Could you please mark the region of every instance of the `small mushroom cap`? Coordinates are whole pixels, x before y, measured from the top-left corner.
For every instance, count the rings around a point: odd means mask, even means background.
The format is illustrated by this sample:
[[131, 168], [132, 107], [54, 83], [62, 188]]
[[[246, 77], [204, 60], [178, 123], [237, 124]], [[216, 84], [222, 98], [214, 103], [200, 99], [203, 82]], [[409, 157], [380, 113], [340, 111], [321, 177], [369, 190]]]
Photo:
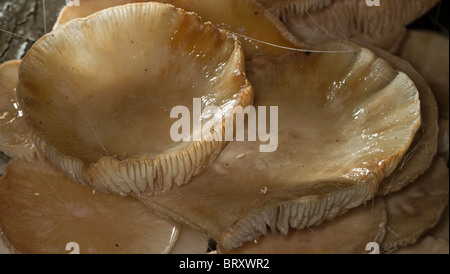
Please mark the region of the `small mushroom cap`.
[[437, 238], [430, 236], [426, 236], [421, 239], [416, 243], [412, 245], [400, 248], [391, 254], [449, 254], [449, 241], [444, 239]]
[[[189, 182], [190, 178], [199, 173], [214, 160], [226, 143], [219, 141], [193, 140], [198, 131], [190, 131], [189, 142], [174, 142], [170, 133], [175, 120], [171, 118], [171, 110], [177, 106], [185, 106], [193, 116], [193, 98], [201, 98], [201, 107], [213, 106], [220, 107], [224, 116], [233, 112], [234, 107], [252, 104], [253, 90], [245, 75], [243, 52], [238, 43], [224, 31], [218, 30], [208, 23], [203, 24], [198, 16], [169, 5], [158, 3], [141, 3], [110, 8], [83, 19], [72, 20], [40, 39], [25, 56], [20, 67], [20, 81], [16, 92], [27, 119], [34, 143], [53, 163], [61, 168], [78, 182], [89, 184], [99, 191], [119, 193], [123, 195], [147, 191], [151, 193], [154, 183], [169, 191], [174, 183], [180, 186]], [[200, 116], [200, 123], [222, 124], [222, 116]]]
[[430, 86], [436, 97], [439, 107], [440, 118], [449, 118], [449, 38], [437, 33], [426, 31], [414, 31], [409, 31], [399, 51], [399, 55], [410, 63], [424, 78]]
[[69, 253], [66, 249], [66, 245], [71, 242], [78, 243], [81, 254], [90, 253], [169, 253], [177, 240], [180, 228], [175, 222], [160, 217], [133, 198], [109, 194], [95, 193], [91, 188], [77, 184], [64, 173], [49, 163], [37, 160], [29, 161], [15, 158], [8, 165], [7, 171], [0, 180], [0, 227], [2, 235], [15, 253]]
[[414, 85], [405, 75], [394, 70], [384, 61], [375, 57], [371, 52], [349, 43], [335, 42], [320, 46], [317, 50], [337, 50], [343, 52], [334, 54], [320, 53], [293, 53], [277, 58], [257, 58], [247, 64], [247, 73], [256, 90], [255, 106], [278, 106], [278, 147], [273, 153], [260, 152], [261, 146], [267, 142], [234, 142], [228, 145], [213, 165], [181, 190], [174, 190], [157, 198], [138, 196], [144, 203], [178, 220], [185, 222], [209, 234], [225, 249], [233, 248], [267, 233], [267, 226], [286, 234], [289, 227], [298, 228], [315, 225], [334, 218], [341, 213], [373, 198], [383, 177], [395, 168], [408, 148], [420, 124], [420, 104], [417, 91]]
[[18, 72], [20, 61], [18, 60], [12, 60], [4, 63], [0, 65], [0, 150], [10, 157], [23, 157], [28, 159], [32, 159], [40, 153], [38, 151], [34, 146], [22, 111], [17, 101], [15, 91], [18, 80]]
[[[322, 224], [316, 227], [310, 227], [299, 230], [290, 230], [288, 235], [283, 235], [279, 233], [270, 233], [253, 242], [246, 243], [241, 247], [223, 253], [234, 254], [361, 254], [366, 253], [366, 247], [369, 242], [381, 242], [384, 236], [385, 231], [386, 215], [385, 205], [380, 197], [366, 205], [353, 209], [331, 221]], [[223, 250], [219, 247], [219, 252]]]
[[437, 224], [441, 217], [444, 210], [448, 203], [449, 187], [449, 173], [448, 168], [443, 158], [437, 157], [430, 169], [413, 183], [400, 191], [389, 195], [384, 198], [386, 205], [388, 216], [386, 235], [383, 243], [382, 248], [387, 251], [415, 243], [424, 233]]
[[[289, 30], [301, 41], [310, 45], [314, 45], [325, 40], [334, 38], [349, 39], [355, 39], [364, 41], [392, 52], [397, 50], [406, 32], [405, 27], [424, 14], [439, 2], [439, 0], [421, 0], [417, 1], [403, 0], [384, 0], [382, 4], [378, 7], [369, 6], [366, 1], [354, 0], [345, 0], [333, 1], [328, 5], [323, 5], [323, 8], [314, 10], [302, 9], [300, 7], [309, 7], [301, 0], [296, 1], [286, 1], [287, 5], [276, 10], [275, 13], [279, 15]], [[292, 2], [301, 3], [296, 5], [288, 4]], [[311, 1], [320, 3], [324, 1]]]

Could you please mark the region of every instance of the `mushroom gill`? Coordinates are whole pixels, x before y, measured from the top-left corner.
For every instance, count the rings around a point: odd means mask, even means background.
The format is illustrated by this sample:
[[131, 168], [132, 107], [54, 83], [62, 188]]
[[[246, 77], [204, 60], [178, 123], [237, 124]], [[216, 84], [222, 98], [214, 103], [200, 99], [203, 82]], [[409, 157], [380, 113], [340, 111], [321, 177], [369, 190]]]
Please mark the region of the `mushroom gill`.
[[[106, 9], [86, 18], [71, 20], [37, 41], [22, 60], [17, 95], [27, 120], [34, 143], [50, 160], [77, 181], [91, 185], [97, 190], [122, 194], [151, 192], [155, 184], [166, 190], [171, 189], [174, 183], [179, 186], [188, 183], [191, 177], [198, 174], [216, 158], [226, 142], [205, 139], [196, 126], [179, 142], [174, 141], [171, 135], [171, 127], [175, 121], [171, 117], [171, 110], [178, 106], [185, 107], [191, 114], [196, 98], [203, 109], [210, 106], [220, 107], [224, 116], [233, 112], [236, 107], [250, 105], [253, 99], [253, 90], [245, 75], [243, 54], [238, 42], [228, 35], [226, 31], [216, 29], [209, 23], [204, 23], [195, 15], [169, 5], [158, 3], [138, 3]], [[223, 118], [218, 115], [212, 116], [202, 113], [199, 119], [201, 126], [208, 124], [221, 125]]]
[[[91, 188], [77, 184], [71, 178], [48, 162], [37, 160], [29, 161], [17, 158], [10, 161], [6, 172], [0, 180], [0, 234], [12, 253], [43, 254], [53, 253], [64, 254], [71, 252], [65, 248], [70, 243], [76, 243], [81, 254], [115, 254], [124, 253], [139, 254], [167, 253], [175, 251], [186, 253], [195, 252], [206, 252], [207, 246], [207, 237], [200, 234], [195, 238], [189, 228], [158, 216], [132, 197], [126, 197], [110, 194], [95, 193]], [[183, 242], [183, 247], [177, 247], [178, 240]]]
[[[299, 0], [297, 1], [285, 1], [286, 5], [275, 10], [274, 13], [279, 15], [281, 19], [289, 30], [301, 41], [310, 45], [314, 45], [330, 38], [353, 39], [367, 42], [389, 51], [393, 52], [397, 50], [406, 33], [406, 26], [424, 14], [439, 2], [439, 0], [420, 0], [416, 1], [406, 0], [384, 0], [379, 7], [368, 6], [366, 1], [356, 0], [339, 0], [333, 1], [328, 5], [322, 5], [322, 9], [307, 9], [309, 5], [304, 5], [305, 0]], [[324, 1], [311, 1], [320, 3]]]
[[437, 224], [441, 217], [444, 210], [448, 204], [449, 184], [448, 180], [449, 176], [448, 168], [443, 158], [437, 157], [430, 169], [413, 183], [400, 191], [389, 195], [384, 198], [386, 205], [388, 216], [386, 227], [386, 235], [383, 242], [382, 247], [385, 251], [394, 250], [400, 247], [413, 244], [426, 232]]
[[20, 63], [19, 59], [3, 63], [0, 66], [0, 150], [10, 157], [21, 157], [29, 159], [32, 159], [40, 154], [34, 146], [22, 111], [17, 101], [15, 89], [18, 81], [18, 71]]
[[239, 248], [233, 249], [227, 252], [218, 247], [219, 253], [232, 254], [360, 254], [367, 253], [366, 247], [368, 243], [375, 242], [381, 242], [384, 237], [386, 220], [386, 211], [384, 203], [381, 198], [377, 198], [367, 205], [356, 208], [333, 220], [312, 228], [309, 227], [302, 230], [295, 230], [291, 229], [287, 235], [283, 235], [279, 233], [270, 233], [253, 242], [248, 242]]
[[420, 124], [420, 104], [417, 91], [410, 79], [367, 50], [350, 43], [333, 42], [316, 47], [318, 51], [335, 51], [339, 53], [291, 53], [278, 58], [257, 58], [247, 64], [247, 73], [256, 90], [255, 107], [278, 106], [278, 149], [271, 153], [260, 152], [260, 146], [267, 142], [233, 142], [226, 147], [215, 163], [200, 176], [194, 178], [191, 184], [156, 197], [137, 195], [140, 200], [156, 210], [175, 219], [189, 224], [210, 235], [226, 250], [240, 246], [244, 242], [253, 240], [268, 233], [267, 226], [284, 234], [288, 232], [289, 227], [301, 229], [307, 226], [318, 225], [373, 198], [382, 179], [393, 171], [410, 145]]

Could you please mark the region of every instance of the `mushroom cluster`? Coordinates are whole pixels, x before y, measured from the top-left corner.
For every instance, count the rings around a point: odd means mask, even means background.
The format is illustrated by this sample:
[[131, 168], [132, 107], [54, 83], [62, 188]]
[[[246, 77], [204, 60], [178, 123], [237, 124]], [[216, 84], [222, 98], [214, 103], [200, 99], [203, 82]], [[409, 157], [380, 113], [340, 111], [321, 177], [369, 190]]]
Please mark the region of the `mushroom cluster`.
[[435, 33], [407, 30], [406, 26], [433, 8], [439, 1], [416, 0], [412, 1], [386, 0], [377, 8], [355, 0], [166, 0], [159, 1], [84, 0], [79, 5], [68, 4], [62, 9], [52, 30], [37, 41], [21, 60], [12, 60], [0, 65], [0, 150], [11, 158], [0, 180], [0, 236], [8, 252], [19, 253], [281, 253], [367, 253], [378, 250], [385, 253], [448, 253], [448, 201], [449, 195], [448, 146], [448, 38]]

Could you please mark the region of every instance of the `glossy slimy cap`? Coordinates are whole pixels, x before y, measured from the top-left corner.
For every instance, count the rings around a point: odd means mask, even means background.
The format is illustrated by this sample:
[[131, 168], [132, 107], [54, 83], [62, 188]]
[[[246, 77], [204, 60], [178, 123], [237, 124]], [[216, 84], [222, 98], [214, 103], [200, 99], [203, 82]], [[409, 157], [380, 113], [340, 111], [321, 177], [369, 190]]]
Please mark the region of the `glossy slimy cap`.
[[[226, 143], [219, 141], [198, 141], [174, 142], [170, 135], [170, 129], [175, 121], [171, 118], [171, 109], [177, 106], [187, 106], [192, 112], [193, 98], [201, 98], [203, 108], [214, 105], [221, 108], [224, 116], [233, 112], [235, 107], [252, 104], [253, 91], [244, 71], [244, 56], [240, 46], [226, 31], [214, 28], [212, 24], [202, 22], [195, 14], [161, 3], [138, 3], [106, 9], [86, 18], [73, 20], [61, 26], [39, 40], [25, 56], [20, 67], [20, 76], [17, 91], [18, 99], [28, 123], [34, 143], [50, 160], [79, 182], [86, 183], [98, 190], [122, 194], [152, 192], [155, 184], [166, 190], [171, 189], [174, 183], [180, 186], [189, 182], [192, 176], [198, 174], [215, 159]], [[222, 124], [222, 117], [202, 117], [201, 123]]]

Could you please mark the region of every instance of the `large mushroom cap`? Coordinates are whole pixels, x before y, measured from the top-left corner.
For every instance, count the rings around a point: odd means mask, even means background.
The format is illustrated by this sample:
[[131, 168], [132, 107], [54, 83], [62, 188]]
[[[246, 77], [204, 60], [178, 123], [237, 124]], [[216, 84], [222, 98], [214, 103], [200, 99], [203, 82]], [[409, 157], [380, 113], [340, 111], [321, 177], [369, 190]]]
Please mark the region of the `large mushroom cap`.
[[[176, 143], [171, 137], [171, 127], [175, 121], [171, 116], [171, 110], [177, 106], [185, 106], [193, 116], [193, 98], [200, 98], [202, 109], [208, 106], [220, 106], [224, 114], [231, 113], [236, 106], [251, 104], [253, 92], [244, 72], [243, 54], [239, 44], [224, 31], [217, 30], [209, 23], [205, 24], [195, 15], [169, 5], [157, 3], [129, 4], [108, 9], [86, 18], [70, 21], [39, 40], [24, 58], [20, 67], [20, 80], [17, 90], [17, 94], [26, 116], [35, 144], [55, 164], [60, 167], [79, 182], [87, 182], [99, 190], [124, 194], [152, 189], [155, 182], [168, 191], [174, 182], [178, 185], [185, 184], [213, 160], [223, 147], [224, 143], [219, 141], [194, 140], [198, 132], [191, 132], [190, 141]], [[222, 117], [205, 115], [200, 117], [200, 123], [221, 123]]]
[[369, 51], [348, 43], [332, 42], [316, 49], [324, 51], [336, 50], [340, 53], [292, 53], [279, 58], [259, 58], [248, 63], [248, 75], [256, 90], [255, 104], [259, 107], [278, 106], [278, 148], [272, 153], [259, 152], [264, 142], [232, 142], [223, 152], [212, 166], [180, 191], [176, 189], [157, 198], [140, 196], [141, 200], [155, 209], [206, 231], [225, 249], [229, 249], [267, 233], [267, 226], [286, 234], [289, 227], [302, 228], [332, 219], [349, 208], [353, 208], [375, 196], [379, 182], [395, 168], [408, 148], [420, 124], [420, 104], [417, 91], [414, 85], [405, 75], [394, 70], [384, 61], [377, 58]]
[[[207, 246], [207, 237], [198, 233], [196, 235], [188, 228], [158, 216], [133, 198], [109, 194], [95, 193], [91, 188], [77, 184], [64, 173], [47, 162], [36, 160], [30, 161], [19, 159], [13, 159], [8, 165], [7, 171], [0, 180], [0, 234], [14, 253], [70, 253], [66, 249], [67, 243], [78, 243], [80, 254], [95, 253], [136, 253], [206, 252]], [[182, 242], [184, 246], [179, 246], [178, 241]]]
[[17, 101], [15, 89], [18, 81], [18, 72], [20, 61], [16, 60], [6, 62], [0, 65], [0, 150], [10, 157], [23, 157], [29, 159], [34, 158], [38, 153], [37, 149], [34, 146], [22, 111]]

